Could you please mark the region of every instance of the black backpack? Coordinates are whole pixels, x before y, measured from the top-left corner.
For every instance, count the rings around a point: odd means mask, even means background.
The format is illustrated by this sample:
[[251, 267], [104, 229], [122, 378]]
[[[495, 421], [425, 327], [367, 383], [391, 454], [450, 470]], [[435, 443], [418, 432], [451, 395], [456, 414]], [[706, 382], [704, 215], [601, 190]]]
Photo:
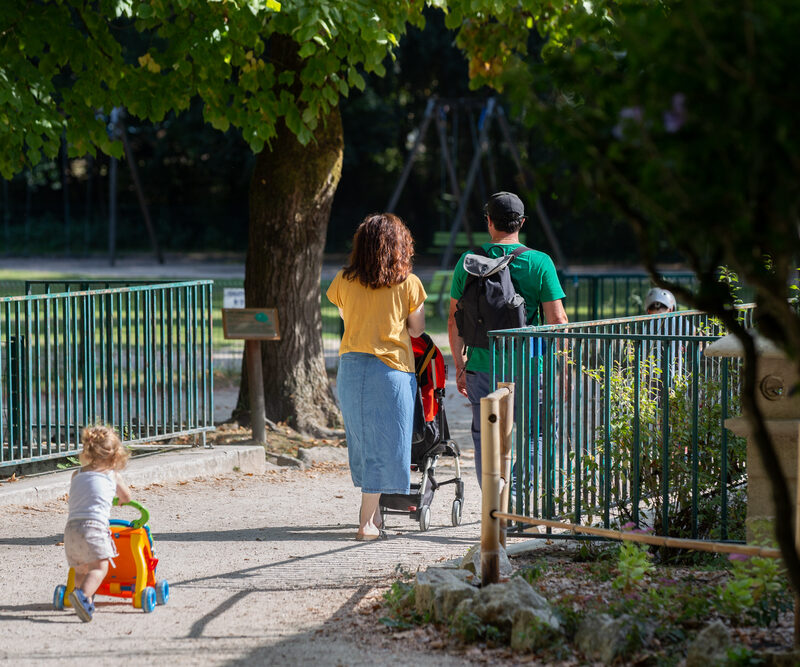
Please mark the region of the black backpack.
[[512, 261], [530, 249], [522, 245], [509, 254], [493, 258], [480, 247], [464, 258], [464, 268], [468, 275], [461, 298], [457, 301], [457, 309], [454, 316], [459, 333], [466, 345], [470, 347], [489, 348], [488, 331], [524, 327], [527, 323], [526, 305], [523, 297], [517, 293], [512, 282], [509, 266]]

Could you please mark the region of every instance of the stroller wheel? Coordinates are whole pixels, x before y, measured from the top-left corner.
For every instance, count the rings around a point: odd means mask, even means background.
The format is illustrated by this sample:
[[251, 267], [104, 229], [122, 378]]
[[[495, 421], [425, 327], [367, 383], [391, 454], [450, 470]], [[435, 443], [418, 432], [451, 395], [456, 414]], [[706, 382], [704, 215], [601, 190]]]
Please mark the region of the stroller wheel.
[[452, 506], [451, 517], [451, 521], [453, 526], [460, 526], [462, 519], [462, 504], [460, 499], [454, 499]]
[[421, 531], [427, 531], [430, 526], [430, 507], [426, 505], [419, 508], [419, 523]]

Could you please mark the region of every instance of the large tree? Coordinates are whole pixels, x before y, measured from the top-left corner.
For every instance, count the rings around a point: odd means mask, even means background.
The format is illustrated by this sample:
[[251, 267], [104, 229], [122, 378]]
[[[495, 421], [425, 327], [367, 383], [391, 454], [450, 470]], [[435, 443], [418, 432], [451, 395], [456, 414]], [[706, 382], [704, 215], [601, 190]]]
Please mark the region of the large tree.
[[423, 7], [441, 3], [410, 0], [330, 1], [216, 0], [10, 0], [0, 4], [0, 174], [6, 177], [57, 153], [64, 137], [72, 158], [99, 150], [121, 157], [123, 147], [107, 133], [107, 114], [119, 105], [141, 120], [160, 121], [169, 111], [182, 112], [196, 96], [203, 100], [205, 120], [220, 131], [236, 126], [257, 157], [250, 188], [250, 229], [245, 281], [247, 305], [278, 308], [282, 340], [263, 346], [266, 407], [269, 418], [288, 421], [303, 431], [318, 432], [337, 424], [339, 416], [324, 369], [320, 332], [319, 289], [323, 249], [331, 203], [341, 172], [343, 140], [338, 104], [352, 87], [363, 88], [365, 72], [384, 73], [384, 62], [409, 24], [421, 24]]
[[[795, 73], [800, 17], [792, 0], [737, 0], [721, 3], [710, 0], [680, 0], [573, 3], [562, 0], [554, 2], [518, 2], [486, 14], [461, 33], [461, 43], [473, 56], [473, 82], [503, 87], [522, 117], [543, 129], [574, 163], [584, 186], [628, 222], [638, 241], [642, 259], [659, 284], [676, 292], [684, 301], [719, 317], [741, 342], [746, 353], [742, 405], [752, 427], [759, 454], [773, 484], [777, 537], [794, 589], [800, 593], [800, 559], [795, 549], [790, 493], [756, 397], [754, 334], [737, 319], [730, 290], [717, 279], [721, 265], [735, 272], [755, 293], [757, 329], [784, 349], [800, 368], [800, 323], [791, 285], [800, 255], [798, 228], [800, 208], [800, 83]], [[655, 266], [665, 250], [677, 249], [697, 275], [700, 288], [693, 292], [664, 280]], [[529, 56], [523, 27], [538, 29], [546, 41], [541, 53]], [[450, 15], [454, 23], [468, 18]]]

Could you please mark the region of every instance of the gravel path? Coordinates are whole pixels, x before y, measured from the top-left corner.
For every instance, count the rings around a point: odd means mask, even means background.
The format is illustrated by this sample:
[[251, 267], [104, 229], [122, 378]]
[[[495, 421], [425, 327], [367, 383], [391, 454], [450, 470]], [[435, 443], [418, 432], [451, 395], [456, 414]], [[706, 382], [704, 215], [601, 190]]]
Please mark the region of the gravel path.
[[[310, 470], [272, 469], [259, 476], [239, 473], [133, 488], [134, 498], [149, 508], [159, 579], [168, 579], [172, 593], [168, 604], [147, 615], [120, 598], [99, 597], [94, 621], [83, 624], [72, 611], [55, 612], [51, 604], [54, 587], [66, 582], [67, 568], [61, 543], [67, 510], [66, 498], [39, 506], [5, 506], [0, 514], [0, 577], [4, 593], [0, 609], [0, 662], [12, 665], [114, 665], [145, 662], [158, 665], [385, 665], [471, 665], [469, 657], [411, 650], [401, 642], [373, 642], [354, 620], [373, 608], [400, 570], [410, 571], [461, 556], [479, 540], [480, 501], [472, 457], [468, 404], [450, 381], [445, 405], [452, 437], [462, 448], [462, 474], [466, 484], [462, 526], [449, 525], [454, 486], [443, 487], [433, 500], [431, 529], [423, 534], [409, 518], [393, 516], [388, 521], [390, 540], [366, 543], [354, 541], [360, 492], [352, 486], [346, 467], [328, 465]], [[174, 277], [241, 277], [244, 269], [237, 263], [213, 263], [172, 262], [164, 273]], [[155, 266], [145, 258], [122, 259], [113, 270], [101, 259], [80, 261], [81, 274], [153, 275]], [[226, 420], [235, 402], [235, 391], [214, 395], [218, 410], [214, 420]], [[49, 270], [67, 271], [75, 262], [48, 262]], [[440, 466], [442, 478], [452, 472], [452, 461], [445, 459]], [[115, 517], [135, 519], [135, 510], [115, 510]], [[435, 342], [445, 348], [445, 335]], [[30, 268], [29, 259], [16, 268]]]
[[[261, 475], [239, 473], [134, 489], [134, 497], [149, 508], [159, 577], [168, 579], [171, 589], [170, 603], [147, 615], [120, 598], [98, 597], [98, 613], [90, 624], [82, 624], [72, 611], [53, 611], [50, 602], [55, 585], [66, 582], [67, 568], [60, 543], [67, 509], [64, 498], [39, 507], [9, 506], [0, 517], [0, 575], [6, 594], [0, 608], [0, 660], [16, 665], [52, 664], [120, 664], [120, 656], [140, 656], [158, 664], [196, 665], [261, 664], [378, 665], [466, 664], [464, 657], [370, 648], [367, 637], [356, 639], [344, 631], [350, 616], [375, 603], [400, 568], [412, 571], [439, 561], [460, 557], [479, 539], [479, 499], [470, 452], [463, 457], [466, 495], [462, 526], [450, 527], [451, 486], [438, 491], [433, 503], [431, 529], [424, 533], [406, 516], [389, 517], [390, 540], [368, 543], [354, 541], [359, 496], [345, 467], [331, 464], [308, 470], [271, 469]], [[115, 516], [134, 519], [134, 509], [115, 510]], [[446, 460], [440, 467], [442, 476], [453, 473]]]

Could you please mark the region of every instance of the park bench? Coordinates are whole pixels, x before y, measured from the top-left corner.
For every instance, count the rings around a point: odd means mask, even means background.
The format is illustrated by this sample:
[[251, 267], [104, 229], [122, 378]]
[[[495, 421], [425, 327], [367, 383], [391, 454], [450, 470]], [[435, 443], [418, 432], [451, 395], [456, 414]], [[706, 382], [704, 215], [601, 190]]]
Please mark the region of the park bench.
[[450, 290], [453, 274], [453, 270], [437, 270], [434, 274], [427, 288], [426, 311], [432, 310], [442, 318], [447, 319], [449, 312], [450, 294]]

